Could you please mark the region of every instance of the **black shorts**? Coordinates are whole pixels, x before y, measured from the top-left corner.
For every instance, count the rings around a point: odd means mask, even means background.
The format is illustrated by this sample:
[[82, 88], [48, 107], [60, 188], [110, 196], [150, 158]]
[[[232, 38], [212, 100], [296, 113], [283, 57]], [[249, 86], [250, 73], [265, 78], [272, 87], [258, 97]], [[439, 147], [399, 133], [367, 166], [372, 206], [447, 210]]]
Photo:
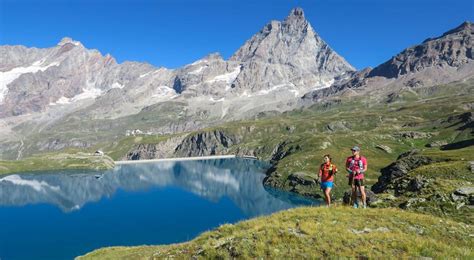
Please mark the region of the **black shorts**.
[[[364, 179], [354, 179], [354, 185], [359, 187], [364, 186]], [[348, 185], [352, 186], [352, 179], [349, 179], [349, 181]]]

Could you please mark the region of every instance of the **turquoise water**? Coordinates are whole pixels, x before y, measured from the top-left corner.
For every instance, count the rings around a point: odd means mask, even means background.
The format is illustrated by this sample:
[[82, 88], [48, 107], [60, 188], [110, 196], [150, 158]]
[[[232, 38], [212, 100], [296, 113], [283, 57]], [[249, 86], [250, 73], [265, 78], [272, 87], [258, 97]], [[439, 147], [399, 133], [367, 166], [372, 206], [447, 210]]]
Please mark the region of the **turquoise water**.
[[257, 216], [268, 214], [300, 205], [318, 205], [320, 201], [313, 201], [292, 194], [281, 192], [263, 187], [262, 182], [266, 165], [256, 160], [234, 159], [219, 159], [213, 160], [146, 163], [117, 166], [114, 170], [102, 172], [60, 171], [3, 176], [0, 181], [0, 259], [70, 259], [95, 249], [106, 246], [125, 245], [166, 244], [187, 241], [206, 231], [225, 223], [232, 223]]

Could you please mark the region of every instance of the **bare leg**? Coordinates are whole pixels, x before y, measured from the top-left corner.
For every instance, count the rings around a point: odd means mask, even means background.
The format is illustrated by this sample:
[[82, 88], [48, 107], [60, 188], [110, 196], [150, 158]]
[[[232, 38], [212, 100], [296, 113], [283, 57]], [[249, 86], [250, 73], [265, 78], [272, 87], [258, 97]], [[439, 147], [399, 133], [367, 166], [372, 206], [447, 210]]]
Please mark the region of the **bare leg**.
[[325, 197], [327, 206], [330, 206], [331, 203], [331, 199], [330, 194], [331, 188], [326, 188], [324, 192]]
[[356, 201], [357, 195], [356, 190], [356, 186], [353, 184], [352, 183], [351, 190], [352, 191], [351, 198], [351, 207]]
[[360, 186], [360, 190], [362, 198], [363, 205], [365, 206], [366, 204], [366, 197], [365, 188], [364, 186]]

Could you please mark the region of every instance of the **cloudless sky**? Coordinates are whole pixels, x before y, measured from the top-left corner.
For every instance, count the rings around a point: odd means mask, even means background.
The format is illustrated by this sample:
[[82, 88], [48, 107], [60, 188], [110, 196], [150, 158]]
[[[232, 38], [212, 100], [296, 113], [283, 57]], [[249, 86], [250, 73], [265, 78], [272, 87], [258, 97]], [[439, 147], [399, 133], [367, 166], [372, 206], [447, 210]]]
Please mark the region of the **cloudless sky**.
[[474, 1], [469, 0], [271, 0], [127, 0], [0, 0], [0, 45], [20, 45], [42, 48], [55, 46], [63, 37], [68, 36], [83, 43], [87, 48], [100, 50], [103, 54], [109, 53], [120, 62], [127, 60], [145, 62], [170, 68], [176, 68], [192, 62], [212, 52], [220, 52], [226, 60], [247, 40], [271, 20], [283, 20], [293, 7], [299, 6], [304, 9], [306, 17], [321, 37], [335, 50], [354, 66], [359, 69], [369, 66], [373, 67], [385, 61], [405, 48], [417, 44], [430, 37], [436, 37], [468, 20], [474, 21]]

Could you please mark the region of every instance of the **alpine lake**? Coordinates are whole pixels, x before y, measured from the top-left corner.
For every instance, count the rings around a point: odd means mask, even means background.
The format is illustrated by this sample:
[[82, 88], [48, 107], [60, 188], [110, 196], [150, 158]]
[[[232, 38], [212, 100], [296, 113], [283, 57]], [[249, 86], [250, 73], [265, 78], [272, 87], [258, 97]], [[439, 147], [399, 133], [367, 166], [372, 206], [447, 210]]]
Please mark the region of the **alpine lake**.
[[94, 171], [61, 171], [33, 172], [0, 176], [0, 259], [70, 259], [102, 247], [115, 246], [152, 245], [177, 243], [190, 240], [202, 233], [223, 224], [232, 223], [303, 205], [320, 205], [321, 201], [304, 198], [297, 195], [275, 190], [261, 185], [268, 165], [262, 161], [238, 158], [186, 161], [167, 161], [118, 165], [112, 170], [100, 172]]

